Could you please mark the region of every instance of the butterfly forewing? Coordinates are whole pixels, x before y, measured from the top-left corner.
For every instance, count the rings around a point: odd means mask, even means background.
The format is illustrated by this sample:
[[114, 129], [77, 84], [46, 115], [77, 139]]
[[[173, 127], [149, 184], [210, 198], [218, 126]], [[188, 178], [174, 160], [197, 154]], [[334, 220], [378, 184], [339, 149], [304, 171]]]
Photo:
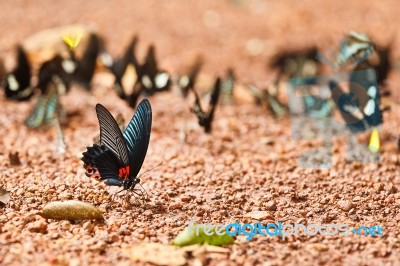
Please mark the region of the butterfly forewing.
[[209, 112], [210, 120], [212, 120], [218, 101], [220, 95], [221, 87], [221, 79], [218, 77], [216, 80], [212, 93], [210, 100], [209, 108]]
[[139, 104], [135, 113], [133, 117], [126, 128], [123, 134], [129, 153], [130, 160], [131, 176], [136, 177], [139, 172], [141, 168], [146, 155], [149, 143], [151, 130], [152, 120], [152, 112], [150, 103], [147, 99], [143, 99]]
[[129, 161], [128, 150], [123, 137], [120, 129], [117, 123], [113, 117], [105, 107], [100, 104], [96, 104], [96, 111], [99, 122], [100, 128], [100, 144], [105, 146], [109, 149], [114, 152], [117, 157], [123, 165], [128, 165]]

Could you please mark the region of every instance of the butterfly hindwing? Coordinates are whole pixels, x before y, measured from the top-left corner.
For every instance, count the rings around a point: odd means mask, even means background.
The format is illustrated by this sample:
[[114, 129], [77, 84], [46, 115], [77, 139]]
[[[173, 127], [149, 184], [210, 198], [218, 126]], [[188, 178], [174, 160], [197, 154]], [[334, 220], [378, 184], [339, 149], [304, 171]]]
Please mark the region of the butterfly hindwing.
[[100, 104], [96, 104], [96, 111], [99, 122], [100, 128], [100, 144], [105, 146], [113, 152], [114, 152], [117, 157], [123, 165], [128, 165], [129, 161], [128, 150], [123, 137], [120, 129], [117, 123], [113, 117], [110, 113], [105, 107]]
[[125, 140], [129, 153], [131, 170], [131, 176], [136, 177], [140, 170], [144, 161], [147, 151], [149, 143], [152, 123], [152, 111], [150, 103], [146, 98], [140, 102], [134, 115], [124, 131], [123, 136]]
[[88, 147], [86, 152], [83, 153], [82, 161], [84, 162], [84, 166], [86, 169], [90, 167], [96, 169], [100, 174], [98, 180], [121, 180], [119, 176], [119, 170], [122, 166], [119, 160], [112, 151], [105, 146], [101, 145], [94, 144], [92, 147]]

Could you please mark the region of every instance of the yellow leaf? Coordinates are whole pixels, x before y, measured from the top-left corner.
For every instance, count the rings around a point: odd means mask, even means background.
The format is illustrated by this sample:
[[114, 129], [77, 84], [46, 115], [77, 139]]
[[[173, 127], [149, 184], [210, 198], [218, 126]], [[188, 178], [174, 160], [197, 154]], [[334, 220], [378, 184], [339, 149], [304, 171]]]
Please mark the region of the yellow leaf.
[[79, 44], [82, 38], [82, 33], [78, 34], [74, 34], [63, 36], [63, 40], [68, 46], [71, 50], [77, 47]]
[[378, 129], [376, 128], [374, 128], [371, 134], [371, 136], [368, 148], [369, 148], [370, 151], [374, 153], [378, 152], [380, 147], [380, 143]]

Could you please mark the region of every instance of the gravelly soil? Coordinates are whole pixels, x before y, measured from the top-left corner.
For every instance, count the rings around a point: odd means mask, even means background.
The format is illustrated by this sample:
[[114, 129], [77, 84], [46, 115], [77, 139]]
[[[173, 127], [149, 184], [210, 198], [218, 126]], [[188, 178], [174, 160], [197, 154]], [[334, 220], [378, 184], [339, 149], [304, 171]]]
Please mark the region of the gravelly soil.
[[[153, 129], [148, 153], [143, 168], [148, 169], [163, 161], [162, 165], [141, 177], [143, 184], [150, 195], [150, 201], [145, 205], [133, 198], [110, 196], [116, 191], [84, 176], [80, 155], [99, 132], [94, 106], [99, 101], [114, 114], [121, 113], [127, 121], [134, 111], [117, 98], [100, 76], [95, 77], [92, 95], [76, 87], [62, 101], [68, 115], [63, 127], [68, 148], [64, 155], [55, 154], [55, 133], [54, 129], [32, 130], [22, 125], [34, 103], [10, 103], [0, 96], [0, 186], [12, 192], [10, 203], [0, 209], [0, 263], [4, 265], [40, 265], [133, 264], [123, 250], [142, 242], [157, 242], [167, 244], [194, 218], [203, 223], [255, 222], [242, 216], [251, 211], [266, 211], [269, 215], [260, 222], [311, 223], [345, 223], [352, 227], [379, 225], [384, 228], [384, 237], [358, 236], [294, 236], [284, 240], [277, 237], [257, 237], [248, 242], [239, 236], [236, 244], [229, 247], [229, 254], [209, 254], [202, 262], [211, 265], [400, 265], [400, 235], [398, 230], [400, 219], [400, 170], [395, 143], [400, 132], [398, 72], [390, 73], [388, 86], [393, 93], [390, 103], [393, 111], [384, 114], [384, 123], [380, 132], [382, 143], [381, 163], [362, 165], [345, 161], [346, 141], [343, 137], [335, 139], [333, 146], [334, 157], [332, 169], [302, 169], [297, 166], [297, 155], [318, 145], [315, 141], [296, 141], [291, 138], [290, 118], [275, 121], [264, 109], [253, 104], [219, 105], [212, 135], [206, 135], [197, 124], [196, 117], [188, 111], [194, 99], [185, 100], [175, 93], [166, 93], [150, 98], [153, 109]], [[110, 52], [114, 55], [121, 53], [133, 34], [138, 32], [141, 39], [139, 54], [143, 54], [147, 43], [155, 42], [162, 66], [171, 71], [179, 71], [187, 60], [201, 51], [207, 60], [203, 71], [208, 75], [223, 74], [228, 66], [235, 66], [241, 83], [252, 82], [261, 83], [271, 78], [265, 65], [277, 51], [315, 44], [327, 50], [346, 30], [353, 29], [367, 32], [382, 45], [397, 38], [400, 6], [394, 1], [377, 2], [351, 1], [331, 3], [309, 1], [280, 3], [276, 1], [239, 1], [238, 5], [227, 1], [183, 1], [167, 2], [151, 1], [131, 3], [127, 1], [88, 1], [51, 4], [47, 1], [21, 1], [1, 4], [0, 49], [6, 57], [15, 44], [39, 29], [73, 23], [94, 23], [107, 40]], [[76, 199], [93, 203], [105, 213], [106, 222], [76, 222], [46, 220], [36, 215], [47, 202], [68, 199]], [[262, 50], [257, 56], [250, 56], [245, 44], [252, 37], [262, 41]], [[22, 166], [10, 166], [9, 153], [18, 150]], [[204, 22], [204, 17], [214, 18], [211, 23]], [[360, 137], [367, 142], [368, 134]], [[393, 59], [398, 55], [394, 50]]]

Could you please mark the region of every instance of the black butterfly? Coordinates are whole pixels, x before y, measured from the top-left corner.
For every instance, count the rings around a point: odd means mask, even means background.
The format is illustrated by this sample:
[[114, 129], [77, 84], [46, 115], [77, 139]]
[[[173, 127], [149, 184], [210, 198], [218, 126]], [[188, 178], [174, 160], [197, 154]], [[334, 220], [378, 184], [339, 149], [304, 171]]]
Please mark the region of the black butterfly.
[[171, 84], [170, 77], [168, 73], [164, 71], [159, 69], [157, 63], [155, 56], [155, 47], [151, 44], [148, 49], [144, 64], [137, 69], [138, 77], [138, 81], [143, 90], [146, 95], [152, 95], [158, 92], [165, 91], [169, 90]]
[[199, 122], [199, 125], [203, 127], [206, 133], [210, 133], [212, 128], [211, 129], [211, 124], [213, 120], [215, 110], [218, 103], [219, 98], [221, 89], [221, 79], [218, 77], [215, 82], [214, 86], [212, 90], [209, 104], [208, 111], [206, 112], [202, 109], [199, 96], [193, 87], [191, 87], [192, 92], [194, 93], [195, 99], [194, 107], [190, 110], [195, 113], [198, 118]]
[[21, 101], [25, 101], [30, 99], [34, 93], [34, 89], [31, 85], [31, 69], [26, 53], [22, 47], [18, 45], [17, 52], [17, 67], [10, 73], [5, 76], [4, 84], [5, 92], [6, 97], [9, 99]]
[[[126, 100], [131, 107], [135, 107], [138, 99], [141, 94], [152, 95], [158, 92], [169, 90], [171, 84], [170, 75], [166, 72], [159, 69], [157, 63], [155, 56], [155, 48], [151, 45], [148, 49], [144, 63], [140, 64], [137, 59], [135, 54], [135, 50], [138, 40], [137, 36], [134, 37], [122, 57], [114, 62], [109, 62], [105, 64], [115, 76], [114, 84], [114, 88], [120, 98]], [[131, 92], [127, 92], [127, 88], [124, 88], [122, 81], [127, 69], [131, 64], [134, 68], [136, 73], [136, 78]]]
[[113, 74], [115, 78], [113, 87], [119, 97], [127, 102], [132, 107], [136, 106], [137, 99], [139, 98], [141, 91], [139, 87], [139, 83], [137, 79], [131, 93], [127, 92], [127, 88], [124, 88], [123, 79], [126, 74], [127, 70], [129, 66], [133, 66], [137, 75], [138, 70], [140, 67], [135, 55], [136, 46], [138, 41], [138, 37], [134, 36], [131, 42], [125, 51], [124, 55], [120, 58], [114, 61], [113, 61], [109, 55], [109, 60], [105, 60], [105, 65]]
[[152, 119], [152, 112], [150, 103], [146, 98], [140, 102], [134, 115], [123, 133], [115, 120], [108, 110], [100, 104], [96, 104], [96, 111], [100, 127], [100, 145], [95, 144], [88, 148], [81, 159], [84, 163], [85, 172], [88, 177], [92, 177], [100, 181], [105, 181], [104, 183], [109, 186], [116, 186], [123, 187], [123, 190], [130, 190], [136, 194], [135, 190], [135, 186], [141, 182], [137, 176], [143, 164], [148, 148], [150, 138]]
[[81, 58], [79, 59], [76, 57], [74, 49], [68, 48], [70, 59], [66, 59], [62, 61], [62, 66], [65, 72], [71, 76], [71, 80], [83, 86], [87, 89], [90, 89], [90, 84], [95, 72], [97, 59], [99, 55], [102, 46], [102, 42], [99, 36], [90, 33], [88, 43], [85, 49]]

